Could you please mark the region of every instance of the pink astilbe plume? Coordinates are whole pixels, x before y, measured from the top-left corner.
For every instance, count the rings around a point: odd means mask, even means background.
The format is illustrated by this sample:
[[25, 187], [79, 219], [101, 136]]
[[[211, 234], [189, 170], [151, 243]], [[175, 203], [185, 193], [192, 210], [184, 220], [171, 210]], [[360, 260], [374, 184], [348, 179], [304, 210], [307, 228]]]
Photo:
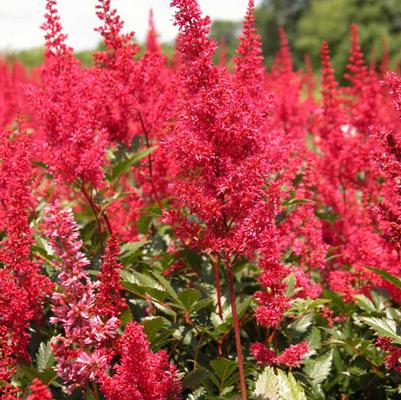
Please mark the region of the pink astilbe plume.
[[[86, 384], [89, 380], [93, 381], [99, 372], [105, 370], [113, 355], [113, 351], [110, 345], [117, 334], [117, 329], [120, 323], [119, 319], [115, 315], [109, 316], [116, 311], [113, 305], [104, 316], [99, 313], [104, 307], [103, 302], [97, 307], [96, 291], [98, 284], [91, 281], [85, 269], [90, 263], [81, 250], [82, 242], [79, 238], [77, 226], [69, 209], [61, 209], [57, 206], [53, 206], [47, 209], [47, 215], [45, 220], [46, 234], [58, 260], [56, 265], [60, 271], [58, 276], [59, 288], [53, 295], [52, 311], [54, 316], [50, 319], [53, 324], [61, 324], [64, 333], [56, 337], [53, 348], [57, 364], [57, 373], [68, 385], [69, 390]], [[113, 298], [113, 293], [105, 294], [106, 288], [110, 288], [109, 282], [103, 282], [101, 301], [106, 297]], [[105, 259], [106, 263], [110, 262], [110, 254]], [[107, 265], [106, 270], [111, 266]]]
[[124, 333], [119, 340], [117, 351], [121, 358], [119, 363], [114, 366], [114, 374], [110, 376], [105, 374], [101, 380], [101, 389], [107, 400], [180, 400], [181, 384], [177, 374], [177, 370], [175, 366], [169, 363], [168, 356], [164, 351], [153, 353], [149, 348], [150, 344], [143, 331], [143, 327], [135, 322], [131, 322], [126, 327]]

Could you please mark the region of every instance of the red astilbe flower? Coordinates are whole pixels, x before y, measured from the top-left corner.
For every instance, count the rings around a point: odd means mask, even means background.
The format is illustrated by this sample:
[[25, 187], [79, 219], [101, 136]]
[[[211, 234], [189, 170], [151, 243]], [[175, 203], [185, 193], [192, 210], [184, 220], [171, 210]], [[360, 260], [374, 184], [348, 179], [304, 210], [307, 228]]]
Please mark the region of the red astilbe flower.
[[[112, 9], [110, 1], [99, 0], [98, 8], [98, 15], [104, 25], [97, 29], [103, 36], [106, 50], [95, 54], [95, 62], [102, 67], [102, 74], [104, 78], [104, 89], [110, 94], [105, 104], [108, 112], [103, 118], [104, 124], [109, 131], [111, 140], [130, 144], [135, 135], [142, 136], [144, 143], [148, 149], [165, 137], [166, 122], [171, 118], [171, 113], [175, 103], [175, 80], [170, 71], [166, 66], [166, 59], [163, 55], [157, 42], [157, 36], [152, 15], [149, 20], [149, 29], [145, 53], [141, 58], [135, 57], [139, 51], [139, 47], [132, 41], [134, 33], [122, 34], [123, 23], [116, 10]], [[145, 203], [157, 201], [168, 193], [168, 178], [175, 175], [170, 159], [159, 147], [154, 153], [146, 157], [140, 168], [133, 169], [136, 182], [140, 186]]]
[[[182, 54], [183, 61], [178, 72], [180, 83], [180, 96], [177, 102], [176, 121], [172, 135], [164, 143], [173, 156], [180, 171], [180, 178], [173, 185], [178, 212], [169, 211], [166, 217], [172, 224], [178, 237], [186, 244], [218, 257], [224, 260], [229, 284], [231, 306], [235, 315], [235, 303], [231, 265], [232, 259], [241, 255], [253, 259], [260, 253], [260, 268], [268, 270], [273, 263], [279, 264], [275, 235], [274, 219], [278, 205], [278, 190], [274, 184], [267, 185], [267, 179], [273, 172], [269, 167], [263, 132], [267, 124], [270, 105], [267, 101], [255, 107], [255, 101], [250, 95], [249, 81], [243, 82], [239, 79], [232, 79], [226, 69], [213, 65], [212, 56], [216, 48], [216, 43], [207, 36], [210, 28], [210, 19], [202, 16], [198, 3], [194, 0], [174, 0], [171, 5], [178, 9], [175, 15], [175, 22], [181, 32], [177, 46]], [[238, 321], [234, 319], [234, 324], [241, 379], [242, 398], [246, 397], [245, 379], [241, 371], [241, 351]], [[277, 299], [265, 298], [264, 306]], [[256, 78], [254, 85], [262, 85]]]
[[230, 81], [225, 70], [213, 66], [211, 58], [215, 48], [215, 43], [207, 37], [210, 23], [208, 17], [202, 18], [198, 5], [195, 1], [176, 1], [171, 4], [180, 8], [176, 15], [176, 24], [180, 26], [181, 34], [178, 45], [185, 61], [179, 73], [182, 87], [177, 119], [173, 134], [166, 142], [166, 146], [174, 157], [179, 167], [183, 179], [174, 184], [180, 207], [186, 207], [190, 214], [197, 215], [198, 221], [187, 221], [183, 214], [180, 219], [172, 212], [170, 218], [175, 221], [174, 225], [182, 234], [181, 238], [190, 241], [207, 251], [219, 253], [223, 247], [227, 255], [245, 252], [249, 255], [261, 244], [257, 242], [263, 235], [263, 222], [258, 226], [259, 221], [264, 221], [274, 212], [275, 202], [273, 192], [270, 201], [263, 200], [270, 194], [264, 192], [263, 187], [265, 183], [264, 177], [268, 175], [266, 162], [263, 157], [264, 146], [258, 140], [259, 129], [263, 128], [266, 118], [258, 108], [249, 107], [248, 99], [238, 87], [238, 83]]
[[143, 331], [143, 327], [135, 322], [132, 322], [127, 325], [123, 334], [118, 343], [118, 352], [121, 356], [121, 360], [114, 368], [114, 375], [109, 376], [105, 375], [101, 380], [101, 389], [107, 400], [180, 400], [181, 384], [178, 378], [176, 367], [169, 363], [167, 353], [160, 351], [154, 354], [149, 348], [150, 344]]
[[383, 97], [380, 88], [377, 75], [374, 71], [369, 69], [365, 62], [363, 53], [360, 46], [359, 41], [358, 27], [355, 23], [351, 25], [351, 45], [349, 61], [347, 67], [347, 71], [343, 77], [351, 82], [351, 88], [344, 88], [344, 92], [350, 96], [348, 107], [352, 116], [353, 124], [360, 134], [366, 138], [369, 134], [368, 130], [371, 124], [375, 122], [378, 117], [383, 118]]
[[302, 342], [298, 344], [291, 345], [286, 349], [279, 355], [261, 343], [256, 342], [251, 345], [251, 351], [253, 356], [257, 362], [261, 365], [273, 365], [277, 366], [282, 365], [288, 367], [295, 367], [299, 366], [301, 361], [306, 357], [310, 350], [307, 342]]
[[96, 298], [96, 303], [99, 315], [107, 318], [118, 317], [122, 310], [127, 307], [125, 300], [122, 296], [121, 293], [123, 289], [120, 280], [120, 271], [123, 267], [118, 261], [119, 249], [117, 241], [115, 236], [112, 236], [108, 241], [106, 250], [106, 254], [102, 258], [102, 264], [100, 276], [99, 275], [100, 282]]
[[28, 349], [29, 341], [31, 336], [28, 330], [31, 323], [41, 318], [45, 296], [51, 292], [52, 285], [49, 279], [41, 273], [40, 264], [31, 258], [31, 248], [34, 243], [33, 234], [29, 221], [29, 217], [34, 205], [31, 189], [32, 174], [31, 159], [31, 140], [24, 132], [0, 132], [0, 202], [1, 228], [6, 233], [0, 244], [0, 350], [0, 396], [14, 392], [9, 383], [18, 363], [30, 360]]
[[106, 50], [94, 53], [95, 64], [102, 67], [102, 73], [104, 80], [104, 89], [108, 94], [105, 104], [108, 111], [103, 117], [103, 121], [109, 132], [111, 141], [118, 141], [129, 143], [132, 138], [131, 128], [132, 120], [134, 116], [134, 109], [137, 105], [137, 101], [134, 93], [139, 83], [139, 63], [133, 58], [138, 54], [140, 47], [132, 40], [135, 32], [123, 33], [124, 22], [121, 19], [116, 10], [111, 8], [111, 0], [98, 0], [98, 4], [96, 5], [97, 15], [103, 25], [95, 29], [102, 35]]
[[265, 69], [263, 63], [261, 36], [257, 34], [255, 23], [254, 10], [254, 0], [249, 0], [247, 12], [243, 24], [243, 29], [239, 39], [239, 44], [236, 50], [236, 54], [233, 60], [235, 64], [235, 72], [236, 78], [240, 81], [242, 85], [246, 86], [251, 92], [252, 97], [257, 98], [264, 94], [263, 86], [265, 75]]
[[24, 100], [22, 87], [27, 81], [26, 73], [22, 65], [14, 62], [10, 65], [7, 61], [0, 58], [0, 126], [4, 128], [8, 126], [16, 116], [17, 112], [26, 112], [26, 105]]
[[[327, 44], [323, 42], [321, 55], [322, 65], [322, 91], [323, 97], [322, 112], [316, 115], [312, 126], [319, 151], [313, 162], [316, 171], [315, 178], [317, 193], [316, 197], [318, 208], [331, 213], [333, 220], [329, 222], [322, 220], [323, 238], [327, 246], [332, 246], [335, 256], [328, 263], [326, 281], [332, 289], [344, 295], [348, 301], [361, 290], [365, 290], [371, 278], [368, 274], [364, 273], [364, 267], [388, 258], [388, 252], [377, 232], [375, 219], [371, 209], [372, 204], [378, 196], [377, 173], [372, 166], [369, 159], [371, 145], [367, 139], [365, 128], [357, 122], [357, 117], [346, 110], [349, 105], [341, 95], [342, 91], [335, 79]], [[361, 56], [355, 49], [355, 63], [362, 69]], [[359, 102], [365, 102], [355, 91], [351, 96]], [[380, 260], [377, 256], [381, 253], [387, 255]], [[355, 288], [355, 282], [360, 282], [358, 291]], [[353, 267], [343, 270], [348, 264]], [[365, 247], [360, 245], [366, 243]]]
[[40, 86], [30, 86], [27, 91], [33, 107], [33, 114], [38, 132], [42, 135], [44, 143], [42, 161], [48, 164], [55, 176], [63, 181], [71, 183], [78, 178], [94, 185], [99, 184], [103, 176], [102, 166], [105, 161], [105, 150], [108, 134], [101, 122], [105, 113], [106, 95], [98, 70], [94, 68], [86, 69], [75, 59], [71, 49], [65, 43], [66, 36], [62, 31], [55, 0], [47, 0], [47, 6], [46, 23], [42, 26], [46, 33], [46, 59], [41, 71], [42, 81]]
[[392, 370], [398, 373], [401, 373], [401, 348], [393, 345], [391, 339], [386, 337], [379, 337], [375, 343], [386, 353], [385, 362], [386, 366], [388, 370]]
[[39, 379], [35, 378], [29, 388], [31, 392], [31, 393], [27, 398], [26, 400], [52, 400], [53, 398], [48, 386], [41, 382]]
[[333, 125], [338, 128], [338, 124], [342, 122], [341, 120], [342, 110], [340, 109], [341, 103], [339, 88], [339, 86], [335, 78], [334, 71], [331, 65], [329, 48], [327, 42], [324, 41], [321, 48], [322, 80], [323, 109], [327, 121], [330, 125], [329, 126]]

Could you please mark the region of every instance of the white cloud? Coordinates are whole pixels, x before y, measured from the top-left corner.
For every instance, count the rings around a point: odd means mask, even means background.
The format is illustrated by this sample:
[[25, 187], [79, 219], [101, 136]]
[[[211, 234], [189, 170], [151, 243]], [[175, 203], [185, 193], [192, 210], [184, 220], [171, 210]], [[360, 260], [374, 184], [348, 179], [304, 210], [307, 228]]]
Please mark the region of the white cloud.
[[[39, 27], [43, 21], [45, 0], [0, 0], [0, 49], [5, 50], [24, 49], [43, 45], [43, 33]], [[145, 38], [148, 22], [148, 14], [150, 7], [154, 10], [156, 25], [161, 41], [172, 41], [176, 34], [176, 29], [173, 25], [173, 12], [169, 7], [170, 0], [113, 0], [112, 5], [117, 8], [126, 25], [126, 29], [135, 31], [137, 39], [141, 41]], [[64, 31], [69, 35], [68, 44], [78, 50], [94, 48], [99, 40], [99, 36], [93, 29], [99, 24], [94, 11], [96, 0], [59, 0], [58, 4]], [[247, 7], [247, 0], [198, 0], [203, 12], [209, 15], [214, 19], [241, 20]]]

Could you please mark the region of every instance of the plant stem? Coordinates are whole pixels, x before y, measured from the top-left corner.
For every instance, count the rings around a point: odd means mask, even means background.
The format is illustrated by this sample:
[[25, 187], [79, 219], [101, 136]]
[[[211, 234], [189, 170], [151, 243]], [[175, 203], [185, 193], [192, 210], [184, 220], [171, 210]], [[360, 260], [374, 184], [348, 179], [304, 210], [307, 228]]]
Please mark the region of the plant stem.
[[101, 221], [100, 221], [97, 208], [92, 199], [92, 198], [87, 191], [83, 182], [82, 184], [82, 192], [92, 211], [95, 217], [98, 227], [100, 246], [101, 250], [101, 254], [104, 254], [103, 231], [102, 230]]
[[[148, 165], [150, 182], [152, 189], [153, 194], [158, 205], [161, 210], [162, 208], [161, 202], [154, 184], [153, 171], [152, 155], [150, 153], [148, 156]], [[136, 109], [138, 115], [142, 130], [144, 134], [146, 147], [149, 149], [150, 148], [149, 133], [145, 126], [145, 122], [144, 121], [141, 113], [139, 109]]]
[[99, 400], [99, 395], [97, 386], [95, 382], [92, 382], [92, 392], [96, 400]]
[[242, 400], [247, 400], [247, 394], [245, 376], [244, 366], [240, 334], [240, 329], [239, 322], [236, 305], [236, 300], [234, 288], [234, 280], [231, 263], [229, 257], [226, 257], [227, 278], [230, 300], [233, 318], [234, 330], [236, 347], [238, 359], [240, 379], [241, 388]]
[[216, 287], [217, 294], [218, 314], [221, 320], [223, 320], [223, 313], [221, 297], [221, 286], [219, 274], [219, 260], [217, 255], [216, 257], [213, 264], [214, 268], [214, 272]]
[[[223, 313], [221, 297], [221, 286], [219, 274], [219, 259], [217, 255], [213, 261], [214, 274], [216, 287], [217, 296], [218, 312], [221, 321], [223, 321]], [[222, 343], [219, 339], [218, 344], [218, 354], [220, 358], [222, 355]]]

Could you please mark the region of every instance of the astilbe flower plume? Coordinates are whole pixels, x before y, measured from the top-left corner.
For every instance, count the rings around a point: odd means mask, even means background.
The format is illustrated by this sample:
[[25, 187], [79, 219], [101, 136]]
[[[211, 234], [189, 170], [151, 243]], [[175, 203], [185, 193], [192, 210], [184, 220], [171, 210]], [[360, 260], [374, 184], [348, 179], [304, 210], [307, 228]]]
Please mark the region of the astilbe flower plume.
[[28, 349], [31, 334], [27, 331], [31, 323], [41, 318], [44, 299], [52, 290], [52, 285], [49, 279], [41, 273], [41, 265], [31, 257], [31, 249], [34, 243], [33, 232], [29, 224], [29, 218], [34, 206], [34, 202], [31, 192], [32, 169], [31, 164], [31, 141], [24, 131], [9, 132], [3, 131], [0, 135], [0, 214], [5, 235], [0, 244], [0, 339], [0, 397], [11, 395], [17, 392], [11, 385], [11, 378], [18, 363], [30, 360]]
[[307, 342], [302, 342], [298, 344], [290, 346], [283, 351], [279, 356], [274, 350], [270, 349], [261, 343], [256, 342], [251, 345], [251, 351], [253, 356], [257, 362], [261, 365], [273, 365], [277, 366], [282, 365], [288, 367], [295, 367], [300, 365], [300, 363], [310, 350]]
[[99, 70], [95, 68], [85, 68], [75, 59], [72, 49], [65, 44], [66, 36], [63, 32], [56, 7], [56, 0], [47, 0], [47, 6], [46, 21], [42, 27], [46, 32], [46, 59], [41, 71], [42, 81], [40, 85], [32, 85], [27, 88], [27, 93], [32, 103], [35, 126], [43, 142], [42, 149], [42, 161], [48, 164], [52, 172], [62, 181], [70, 183], [77, 179], [96, 185], [100, 182], [103, 176], [102, 166], [105, 161], [105, 148], [107, 144], [108, 132], [102, 123], [103, 117], [107, 112], [105, 106], [107, 97], [99, 75]]
[[107, 400], [180, 400], [181, 384], [177, 374], [177, 370], [175, 366], [169, 363], [168, 356], [164, 351], [153, 353], [149, 348], [150, 344], [143, 331], [143, 327], [135, 322], [130, 322], [126, 327], [124, 333], [119, 340], [118, 345], [118, 353], [121, 358], [118, 364], [114, 366], [114, 375], [104, 375], [101, 380], [101, 389]]
[[118, 261], [119, 249], [116, 237], [112, 236], [108, 241], [107, 245], [106, 252], [102, 259], [102, 264], [100, 276], [99, 275], [100, 282], [97, 293], [96, 300], [96, 305], [99, 315], [107, 318], [118, 317], [121, 311], [127, 307], [125, 300], [121, 294], [123, 288], [120, 282], [120, 270], [122, 269], [122, 265]]
[[385, 363], [388, 370], [393, 370], [398, 373], [401, 373], [401, 348], [393, 345], [391, 339], [386, 337], [379, 337], [376, 342], [376, 343], [386, 355], [385, 358]]
[[[165, 137], [167, 121], [172, 118], [172, 113], [175, 103], [175, 81], [166, 65], [166, 58], [162, 53], [158, 44], [152, 12], [149, 19], [149, 28], [145, 52], [141, 58], [135, 57], [141, 48], [132, 41], [134, 33], [122, 33], [124, 24], [116, 10], [111, 8], [111, 2], [107, 0], [99, 0], [97, 7], [97, 14], [103, 25], [97, 29], [103, 37], [106, 50], [95, 54], [95, 63], [101, 67], [104, 84], [104, 88], [110, 95], [105, 104], [108, 111], [103, 118], [103, 123], [110, 133], [110, 140], [117, 142], [122, 142], [127, 145], [131, 144], [132, 140], [140, 138], [140, 142], [147, 148], [156, 144]], [[158, 148], [155, 152], [144, 159], [140, 168], [133, 168], [135, 179], [141, 190], [142, 196], [145, 202], [157, 202], [168, 193], [168, 179], [175, 176], [174, 166], [162, 148]]]
[[39, 379], [35, 378], [29, 388], [31, 393], [27, 398], [27, 400], [52, 400], [53, 398], [48, 386], [41, 382]]
[[[58, 277], [60, 287], [52, 296], [53, 302], [51, 323], [55, 324], [60, 323], [63, 329], [63, 333], [56, 337], [53, 348], [57, 364], [57, 373], [68, 385], [69, 390], [84, 385], [89, 381], [94, 381], [98, 373], [106, 368], [114, 354], [111, 345], [117, 335], [117, 331], [120, 321], [115, 314], [116, 308], [122, 303], [113, 296], [118, 296], [119, 287], [115, 280], [115, 276], [106, 276], [107, 280], [103, 282], [99, 308], [97, 303], [96, 292], [99, 283], [91, 281], [85, 269], [90, 263], [81, 250], [82, 242], [79, 238], [77, 226], [69, 209], [62, 209], [58, 206], [52, 206], [47, 211], [47, 215], [45, 220], [46, 234], [58, 260], [56, 265], [60, 270]], [[108, 253], [105, 258], [106, 267], [103, 271], [115, 273], [115, 261], [111, 261], [115, 251], [112, 243]], [[105, 309], [104, 300], [112, 300], [109, 308]], [[115, 289], [114, 293], [105, 293], [110, 289]]]
[[[252, 1], [249, 6], [236, 60], [238, 66], [236, 80], [230, 77], [226, 69], [213, 65], [212, 56], [216, 48], [215, 42], [207, 37], [210, 27], [209, 17], [202, 18], [198, 3], [194, 1], [174, 0], [171, 5], [178, 8], [175, 17], [180, 33], [177, 45], [182, 54], [183, 62], [178, 73], [181, 84], [177, 120], [171, 137], [165, 143], [180, 169], [180, 179], [174, 184], [177, 206], [182, 212], [169, 212], [168, 216], [177, 234], [186, 244], [221, 258], [225, 264], [229, 283], [232, 284], [232, 260], [241, 255], [254, 260], [259, 253], [259, 265], [264, 272], [260, 281], [265, 290], [256, 294], [259, 304], [255, 317], [263, 326], [277, 326], [289, 304], [284, 295], [285, 285], [282, 281], [288, 272], [280, 263], [274, 220], [278, 210], [278, 199], [279, 191], [276, 185], [267, 183], [268, 177], [275, 172], [267, 157], [266, 145], [263, 136], [271, 109], [270, 98], [259, 97], [252, 88], [263, 86], [263, 73], [253, 74], [256, 70], [262, 71], [260, 44], [255, 32]], [[235, 302], [232, 287], [230, 297], [235, 321]], [[237, 349], [241, 371], [241, 353], [238, 330]], [[242, 381], [242, 397], [246, 396], [245, 382]]]

